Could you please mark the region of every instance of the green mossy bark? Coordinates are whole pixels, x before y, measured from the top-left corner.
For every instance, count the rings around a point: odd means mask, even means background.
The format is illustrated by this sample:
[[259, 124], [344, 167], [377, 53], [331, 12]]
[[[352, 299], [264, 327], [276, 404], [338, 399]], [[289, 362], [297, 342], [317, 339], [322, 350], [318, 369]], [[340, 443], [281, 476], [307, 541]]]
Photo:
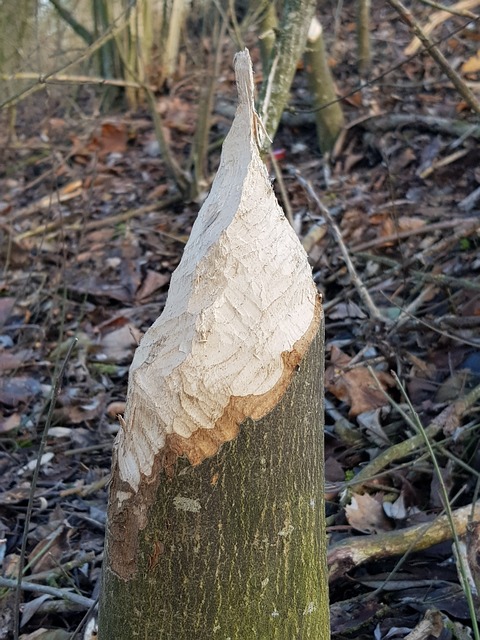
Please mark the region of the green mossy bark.
[[[298, 63], [304, 51], [309, 27], [316, 8], [316, 0], [286, 0], [283, 7], [282, 17], [279, 25], [278, 32], [270, 58], [268, 68], [264, 70], [264, 77], [258, 102], [258, 111], [264, 125], [269, 138], [273, 140], [281, 119], [282, 114], [289, 97], [292, 83]], [[267, 151], [270, 145], [268, 138], [263, 141], [263, 152]]]
[[360, 74], [364, 76], [367, 74], [370, 68], [372, 59], [370, 29], [371, 0], [357, 0], [357, 27], [358, 49], [358, 65]]
[[333, 78], [328, 63], [328, 59], [322, 29], [315, 39], [308, 40], [305, 53], [306, 69], [309, 84], [314, 100], [317, 134], [320, 150], [324, 153], [332, 151], [336, 141], [344, 126], [344, 118], [341, 104], [337, 100]]
[[141, 532], [136, 576], [130, 580], [122, 581], [110, 570], [108, 536], [100, 612], [99, 640], [173, 639], [178, 640], [289, 640], [330, 639], [326, 560], [326, 541], [323, 496], [323, 323], [286, 393], [273, 411], [258, 422], [245, 421], [236, 439], [222, 447], [218, 454], [194, 468], [183, 460], [172, 480], [162, 479], [145, 529]]

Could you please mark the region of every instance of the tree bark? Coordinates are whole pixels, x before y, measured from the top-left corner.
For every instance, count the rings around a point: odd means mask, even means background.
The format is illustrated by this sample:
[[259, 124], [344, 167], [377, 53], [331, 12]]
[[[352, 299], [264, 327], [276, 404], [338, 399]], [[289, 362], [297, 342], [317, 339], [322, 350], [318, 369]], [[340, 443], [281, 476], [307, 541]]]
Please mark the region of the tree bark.
[[310, 26], [305, 54], [306, 68], [309, 84], [314, 100], [316, 125], [318, 142], [322, 153], [331, 152], [338, 137], [344, 126], [344, 118], [341, 104], [337, 100], [334, 82], [328, 63], [328, 58], [323, 36], [323, 27], [315, 16]]
[[371, 0], [358, 0], [357, 28], [358, 50], [358, 63], [359, 71], [362, 77], [366, 76], [370, 69], [372, 57], [370, 31], [370, 22]]
[[234, 123], [224, 145], [220, 167], [210, 193], [201, 210], [172, 282], [165, 310], [140, 343], [131, 368], [126, 413], [114, 452], [99, 625], [99, 640], [215, 639], [258, 640], [326, 639], [330, 638], [323, 494], [323, 319], [321, 306], [304, 251], [276, 201], [256, 141], [256, 115], [253, 108], [253, 78], [248, 51], [235, 57], [240, 102]]
[[273, 49], [270, 57], [269, 66], [262, 84], [259, 100], [259, 113], [265, 128], [267, 136], [261, 136], [261, 145], [264, 151], [267, 150], [276, 133], [283, 111], [288, 100], [292, 83], [298, 63], [303, 54], [306, 42], [308, 30], [317, 4], [314, 0], [285, 0], [282, 17]]

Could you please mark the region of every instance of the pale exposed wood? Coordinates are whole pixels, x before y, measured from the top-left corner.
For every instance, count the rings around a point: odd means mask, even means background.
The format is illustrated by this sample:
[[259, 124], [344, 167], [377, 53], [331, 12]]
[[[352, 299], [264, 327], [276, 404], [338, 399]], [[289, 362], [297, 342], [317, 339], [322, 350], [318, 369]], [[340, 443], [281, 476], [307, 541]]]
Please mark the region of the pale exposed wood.
[[[118, 460], [120, 477], [133, 491], [137, 490], [142, 476], [150, 477], [155, 460], [160, 454], [171, 463], [171, 456], [186, 455], [193, 464], [198, 464], [207, 456], [213, 455], [222, 443], [235, 437], [239, 423], [246, 417], [258, 419], [271, 410], [283, 393], [295, 368], [318, 328], [317, 294], [306, 255], [276, 200], [256, 143], [256, 117], [253, 105], [253, 76], [248, 74], [249, 59], [238, 53], [236, 64], [240, 102], [235, 120], [224, 144], [220, 168], [209, 195], [197, 218], [180, 264], [172, 277], [170, 291], [164, 311], [143, 338], [132, 363], [125, 426], [118, 438]], [[119, 501], [127, 497], [123, 488]]]

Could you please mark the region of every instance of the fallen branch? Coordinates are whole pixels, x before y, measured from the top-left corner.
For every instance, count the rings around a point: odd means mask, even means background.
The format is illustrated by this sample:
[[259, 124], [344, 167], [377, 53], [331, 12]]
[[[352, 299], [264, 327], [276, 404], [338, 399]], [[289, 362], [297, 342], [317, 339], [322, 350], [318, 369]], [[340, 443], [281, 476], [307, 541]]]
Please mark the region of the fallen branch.
[[[162, 202], [158, 202], [125, 211], [121, 213], [95, 220], [91, 220], [85, 223], [83, 220], [72, 222], [77, 216], [71, 216], [62, 218], [31, 229], [15, 236], [10, 228], [9, 231], [12, 236], [14, 241], [19, 242], [28, 238], [53, 232], [61, 228], [64, 231], [90, 231], [101, 228], [106, 228], [126, 221], [136, 217], [141, 217], [146, 213], [163, 210], [178, 202], [181, 196], [176, 196]], [[172, 234], [156, 229], [156, 233], [170, 238], [185, 244], [185, 240]]]
[[[452, 539], [453, 535], [447, 515], [444, 515], [429, 523], [424, 523], [399, 530], [373, 536], [368, 535], [347, 539], [332, 547], [328, 552], [329, 576], [330, 581], [336, 580], [355, 567], [365, 562], [393, 556], [401, 555], [408, 552], [422, 551], [442, 542]], [[467, 525], [480, 519], [480, 501], [455, 510], [452, 514], [454, 526], [458, 536], [466, 534]]]
[[[72, 592], [66, 589], [55, 588], [45, 585], [37, 584], [25, 581], [20, 581], [20, 589], [24, 591], [31, 591], [31, 592], [48, 594], [63, 599], [68, 600], [87, 609], [93, 605], [95, 601], [91, 599]], [[17, 581], [14, 579], [9, 579], [0, 577], [0, 587], [4, 587], [14, 589], [17, 587]]]
[[454, 228], [456, 237], [464, 236], [475, 231], [479, 228], [480, 223], [478, 218], [470, 217], [472, 218], [455, 218], [436, 223], [429, 224], [419, 228], [398, 232], [388, 235], [382, 237], [378, 237], [366, 242], [355, 245], [351, 248], [352, 253], [362, 252], [368, 249], [375, 247], [383, 246], [390, 243], [416, 235], [422, 235], [426, 234], [431, 235], [434, 231], [438, 231]]
[[91, 552], [81, 552], [76, 555], [74, 559], [44, 571], [29, 575], [29, 581], [33, 583], [43, 580], [51, 579], [56, 576], [64, 576], [75, 568], [80, 567], [84, 565], [93, 563], [96, 559], [95, 554], [92, 550]]
[[99, 76], [77, 75], [64, 75], [55, 73], [47, 77], [37, 72], [18, 72], [11, 74], [0, 74], [0, 79], [4, 81], [9, 82], [16, 80], [34, 80], [43, 86], [50, 84], [66, 84], [85, 85], [112, 86], [116, 87], [141, 89], [145, 86], [140, 83], [133, 81], [111, 78], [106, 78]]
[[361, 127], [374, 132], [386, 132], [398, 128], [410, 128], [423, 130], [427, 130], [434, 133], [446, 134], [464, 139], [471, 137], [477, 140], [480, 140], [480, 124], [446, 118], [439, 118], [432, 116], [427, 116], [404, 114], [391, 114], [381, 116], [368, 118], [359, 123]]

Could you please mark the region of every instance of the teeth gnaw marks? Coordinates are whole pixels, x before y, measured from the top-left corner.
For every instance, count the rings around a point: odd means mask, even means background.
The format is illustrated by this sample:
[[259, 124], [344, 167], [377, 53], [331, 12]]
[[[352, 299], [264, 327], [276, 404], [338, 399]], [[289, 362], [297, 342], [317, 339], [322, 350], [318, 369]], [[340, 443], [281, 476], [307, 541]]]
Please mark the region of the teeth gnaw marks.
[[210, 192], [197, 217], [180, 263], [172, 276], [164, 312], [147, 332], [137, 350], [131, 367], [125, 420], [128, 427], [118, 437], [118, 462], [121, 477], [137, 492], [142, 477], [151, 474], [156, 456], [175, 437], [175, 454], [187, 456], [192, 464], [198, 464], [207, 456], [213, 455], [224, 442], [235, 437], [239, 427], [235, 421], [250, 417], [257, 419], [274, 407], [294, 371], [294, 364], [284, 354], [294, 354], [293, 360], [301, 358], [318, 325], [317, 293], [306, 254], [277, 202], [254, 137], [253, 79], [251, 67], [240, 55], [238, 73], [249, 73], [238, 85], [248, 94], [241, 100], [231, 129], [223, 145], [221, 163]]

